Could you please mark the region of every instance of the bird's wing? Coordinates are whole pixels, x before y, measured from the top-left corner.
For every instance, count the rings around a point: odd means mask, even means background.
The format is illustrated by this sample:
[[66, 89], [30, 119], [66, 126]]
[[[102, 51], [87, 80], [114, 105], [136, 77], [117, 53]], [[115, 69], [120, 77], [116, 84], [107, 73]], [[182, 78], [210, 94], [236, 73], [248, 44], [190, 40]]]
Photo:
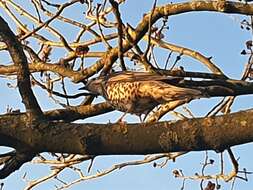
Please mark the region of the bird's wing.
[[179, 87], [162, 82], [158, 81], [153, 81], [149, 82], [143, 81], [145, 82], [142, 82], [139, 88], [140, 95], [141, 93], [143, 97], [151, 97], [156, 101], [160, 103], [163, 103], [172, 101], [190, 99], [194, 99], [204, 97], [203, 93], [199, 90], [194, 89], [186, 88]]
[[136, 72], [127, 71], [123, 72], [116, 72], [106, 77], [107, 78], [107, 82], [127, 82], [144, 81], [163, 81], [163, 82], [171, 84], [178, 83], [178, 82], [183, 79], [178, 77], [173, 77], [151, 73], [145, 72]]

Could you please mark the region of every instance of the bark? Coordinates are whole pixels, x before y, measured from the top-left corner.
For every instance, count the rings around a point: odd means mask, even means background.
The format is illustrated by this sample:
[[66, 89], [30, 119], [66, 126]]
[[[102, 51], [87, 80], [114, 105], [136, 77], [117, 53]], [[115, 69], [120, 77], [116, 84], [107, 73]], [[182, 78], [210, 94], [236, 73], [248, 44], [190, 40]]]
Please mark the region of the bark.
[[9, 146], [18, 149], [23, 146], [31, 150], [31, 152], [55, 152], [81, 154], [103, 155], [126, 154], [124, 155], [145, 154], [180, 151], [190, 151], [211, 150], [222, 151], [227, 148], [236, 145], [247, 143], [253, 141], [253, 118], [252, 116], [253, 110], [248, 110], [231, 114], [206, 118], [198, 118], [174, 122], [166, 122], [135, 124], [96, 124], [90, 123], [80, 124], [61, 122], [38, 121], [36, 125], [31, 127], [26, 114], [8, 114], [0, 116], [0, 146]]
[[22, 98], [22, 102], [25, 104], [26, 110], [30, 112], [31, 113], [33, 118], [41, 117], [43, 113], [41, 109], [31, 88], [30, 74], [27, 60], [21, 44], [16, 37], [2, 17], [0, 17], [0, 40], [4, 41], [7, 46], [7, 48], [12, 59], [14, 63], [14, 65], [18, 67], [17, 76], [17, 82], [19, 91]]

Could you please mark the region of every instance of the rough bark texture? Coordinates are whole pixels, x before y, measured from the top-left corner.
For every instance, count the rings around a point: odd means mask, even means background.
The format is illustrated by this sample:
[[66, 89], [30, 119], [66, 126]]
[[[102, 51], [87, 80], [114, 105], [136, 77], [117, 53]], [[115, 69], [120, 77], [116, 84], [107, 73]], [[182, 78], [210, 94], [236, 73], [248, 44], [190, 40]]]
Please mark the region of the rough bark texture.
[[24, 114], [20, 115], [10, 114], [1, 116], [0, 121], [0, 145], [5, 146], [10, 146], [18, 149], [21, 146], [26, 146], [31, 148], [32, 152], [61, 152], [81, 154], [103, 155], [122, 154], [143, 154], [167, 152], [180, 151], [214, 150], [221, 151], [231, 146], [251, 142], [253, 141], [253, 118], [252, 116], [253, 110], [248, 110], [226, 115], [207, 118], [201, 118], [179, 121], [174, 123], [170, 122], [162, 122], [146, 124], [127, 124], [123, 125], [113, 124], [79, 124], [59, 122], [45, 122], [37, 123], [37, 126], [27, 126], [27, 116]]

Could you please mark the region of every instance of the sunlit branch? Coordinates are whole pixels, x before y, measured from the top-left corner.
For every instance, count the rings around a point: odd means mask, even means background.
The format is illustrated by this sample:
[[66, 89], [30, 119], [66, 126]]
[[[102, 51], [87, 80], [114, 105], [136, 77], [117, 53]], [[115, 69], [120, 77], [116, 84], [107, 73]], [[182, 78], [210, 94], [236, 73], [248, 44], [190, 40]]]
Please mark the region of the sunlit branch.
[[19, 91], [22, 98], [22, 100], [25, 105], [27, 112], [32, 115], [29, 116], [31, 116], [31, 120], [40, 118], [44, 117], [42, 111], [32, 90], [31, 91], [30, 74], [28, 64], [28, 63], [21, 44], [16, 38], [14, 34], [11, 30], [6, 22], [0, 16], [0, 37], [6, 44], [10, 55], [14, 63], [15, 67], [17, 67], [17, 79]]

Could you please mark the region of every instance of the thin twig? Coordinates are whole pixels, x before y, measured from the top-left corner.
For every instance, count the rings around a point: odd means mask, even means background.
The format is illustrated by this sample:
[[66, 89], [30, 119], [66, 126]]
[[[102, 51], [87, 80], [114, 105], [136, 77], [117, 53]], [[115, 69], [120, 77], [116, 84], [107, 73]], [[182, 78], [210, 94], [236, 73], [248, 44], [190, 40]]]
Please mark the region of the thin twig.
[[105, 38], [104, 34], [103, 33], [99, 17], [99, 13], [100, 7], [102, 5], [98, 4], [97, 3], [96, 12], [96, 19], [98, 27], [100, 32], [101, 38], [104, 44], [106, 45], [107, 49], [112, 49], [111, 45], [109, 44]]
[[156, 6], [157, 0], [154, 0], [154, 1], [151, 13], [149, 16], [148, 31], [148, 42], [146, 50], [144, 54], [144, 57], [147, 57], [150, 47], [151, 41], [152, 29], [152, 25], [151, 21], [152, 23], [152, 19]]
[[111, 2], [113, 12], [115, 15], [117, 22], [118, 38], [118, 55], [120, 62], [121, 68], [124, 72], [126, 69], [126, 67], [124, 62], [123, 49], [123, 22], [122, 22], [120, 13], [119, 9], [119, 5], [116, 1], [112, 0], [109, 0], [110, 4]]

